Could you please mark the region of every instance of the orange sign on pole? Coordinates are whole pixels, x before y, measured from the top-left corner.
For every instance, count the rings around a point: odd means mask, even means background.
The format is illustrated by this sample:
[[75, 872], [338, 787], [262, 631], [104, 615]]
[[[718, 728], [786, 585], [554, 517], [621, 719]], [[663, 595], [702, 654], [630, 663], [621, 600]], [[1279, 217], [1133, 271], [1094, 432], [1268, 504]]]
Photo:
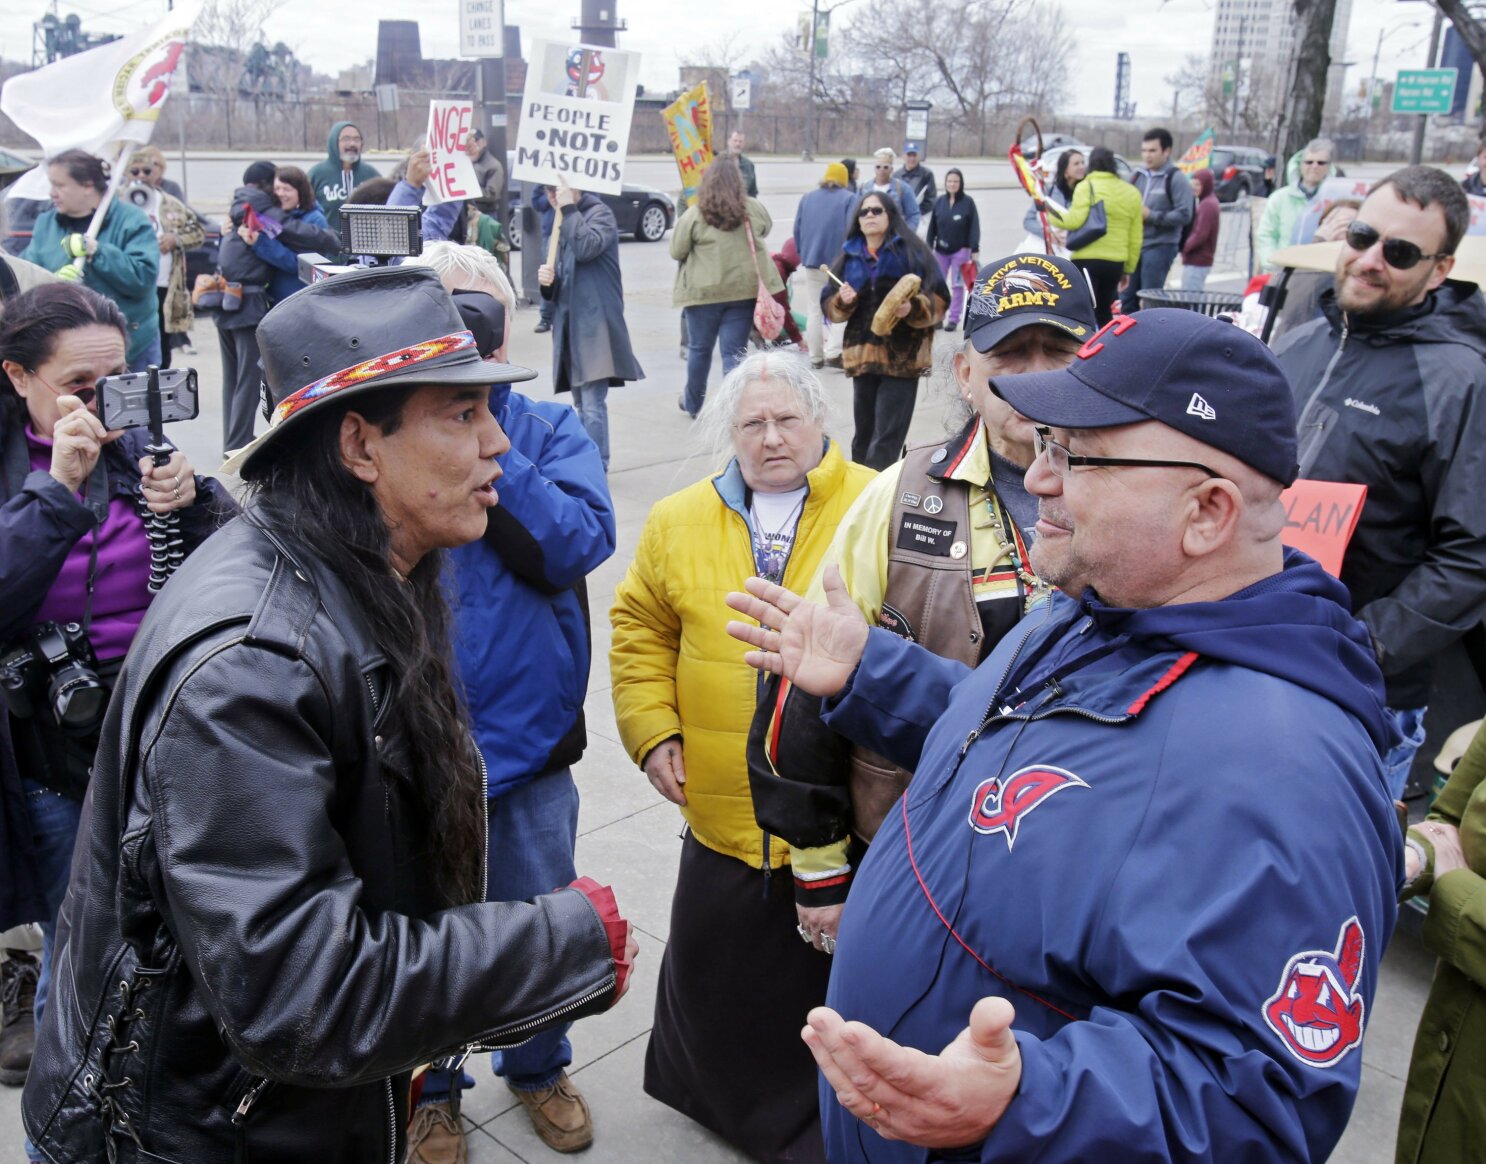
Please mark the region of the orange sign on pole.
[[1332, 575], [1339, 576], [1345, 552], [1357, 525], [1367, 492], [1366, 485], [1349, 484], [1301, 479], [1280, 495], [1286, 511], [1286, 522], [1282, 537], [1283, 543], [1307, 553]]

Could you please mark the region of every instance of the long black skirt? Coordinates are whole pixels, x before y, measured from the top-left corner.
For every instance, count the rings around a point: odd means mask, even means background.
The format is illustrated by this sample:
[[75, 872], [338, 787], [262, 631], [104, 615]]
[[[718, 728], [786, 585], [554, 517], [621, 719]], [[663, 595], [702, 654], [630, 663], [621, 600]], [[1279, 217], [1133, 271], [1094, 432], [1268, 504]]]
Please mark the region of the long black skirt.
[[654, 1025], [647, 1050], [644, 1089], [651, 1096], [695, 1120], [758, 1161], [785, 1164], [821, 1164], [825, 1159], [819, 1119], [816, 1063], [799, 1036], [809, 1010], [825, 1001], [831, 960], [799, 938], [790, 870], [776, 870], [770, 878], [740, 861], [704, 847], [689, 831], [684, 840], [672, 909], [670, 935], [660, 970]]

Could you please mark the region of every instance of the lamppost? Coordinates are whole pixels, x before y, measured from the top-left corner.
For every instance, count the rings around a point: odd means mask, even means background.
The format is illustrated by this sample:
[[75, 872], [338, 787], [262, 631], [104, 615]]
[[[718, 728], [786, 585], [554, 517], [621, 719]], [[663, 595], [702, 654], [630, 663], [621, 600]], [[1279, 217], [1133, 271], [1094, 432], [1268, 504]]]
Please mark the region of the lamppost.
[[1380, 29], [1374, 55], [1367, 93], [1368, 111], [1368, 120], [1370, 124], [1378, 108], [1376, 92], [1378, 77], [1378, 67], [1382, 45], [1387, 38], [1398, 32], [1421, 26], [1419, 21], [1410, 21], [1391, 28]]
[[814, 137], [814, 112], [817, 51], [820, 23], [820, 16], [823, 10], [828, 22], [832, 13], [856, 1], [844, 0], [822, 10], [820, 0], [812, 0], [812, 10], [807, 45], [809, 57], [809, 74], [807, 98], [807, 113], [801, 161], [813, 161]]

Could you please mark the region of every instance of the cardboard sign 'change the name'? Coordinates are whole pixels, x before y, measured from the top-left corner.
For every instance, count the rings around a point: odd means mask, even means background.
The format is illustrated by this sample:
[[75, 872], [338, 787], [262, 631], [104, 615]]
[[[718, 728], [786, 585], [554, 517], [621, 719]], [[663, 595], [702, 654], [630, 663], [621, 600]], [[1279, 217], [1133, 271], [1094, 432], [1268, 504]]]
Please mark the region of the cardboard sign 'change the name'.
[[466, 150], [473, 125], [474, 108], [472, 100], [435, 100], [430, 102], [426, 144], [430, 155], [431, 173], [425, 185], [425, 203], [439, 203], [481, 197], [482, 193], [476, 172]]
[[1297, 481], [1280, 495], [1287, 516], [1282, 538], [1285, 544], [1308, 554], [1333, 576], [1339, 576], [1347, 546], [1356, 528], [1367, 493], [1366, 485], [1307, 480]]

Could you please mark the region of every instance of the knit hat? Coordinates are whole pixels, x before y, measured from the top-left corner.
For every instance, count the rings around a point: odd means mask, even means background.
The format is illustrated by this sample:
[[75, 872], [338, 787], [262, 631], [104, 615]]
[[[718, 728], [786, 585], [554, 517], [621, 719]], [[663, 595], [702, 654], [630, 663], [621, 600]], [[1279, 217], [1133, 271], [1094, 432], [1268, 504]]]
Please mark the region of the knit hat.
[[839, 162], [833, 162], [827, 165], [822, 183], [833, 183], [844, 187], [849, 185], [849, 177], [845, 166]]

